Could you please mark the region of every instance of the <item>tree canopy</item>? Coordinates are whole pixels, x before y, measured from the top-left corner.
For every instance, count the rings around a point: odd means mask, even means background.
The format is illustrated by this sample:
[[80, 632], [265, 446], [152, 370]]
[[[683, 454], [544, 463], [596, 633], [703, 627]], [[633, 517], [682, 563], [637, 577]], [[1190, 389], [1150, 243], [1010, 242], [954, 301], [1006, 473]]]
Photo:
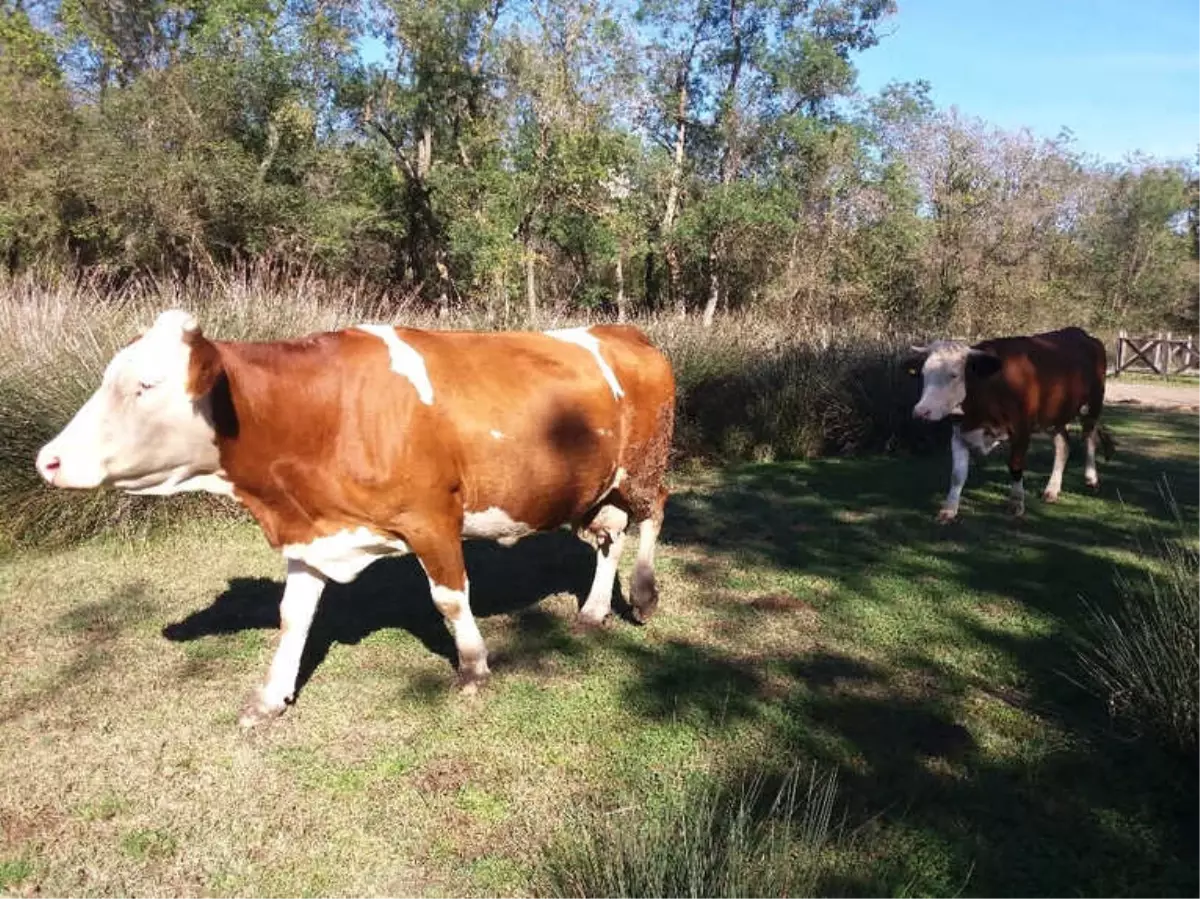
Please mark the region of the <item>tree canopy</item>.
[[1077, 151], [1068, 132], [1050, 140], [999, 129], [931, 104], [927, 83], [893, 84], [873, 97], [859, 91], [853, 56], [882, 40], [894, 0], [571, 0], [0, 0], [0, 259], [9, 274], [27, 269], [96, 270], [120, 279], [142, 274], [194, 276], [256, 259], [382, 286], [403, 286], [430, 306], [521, 310], [532, 319], [547, 307], [617, 315], [662, 309], [705, 316], [752, 306], [835, 322], [865, 316], [915, 329], [949, 324], [966, 333], [1058, 319], [1093, 326], [1196, 327], [1199, 186], [1195, 162], [1136, 158], [1105, 165]]

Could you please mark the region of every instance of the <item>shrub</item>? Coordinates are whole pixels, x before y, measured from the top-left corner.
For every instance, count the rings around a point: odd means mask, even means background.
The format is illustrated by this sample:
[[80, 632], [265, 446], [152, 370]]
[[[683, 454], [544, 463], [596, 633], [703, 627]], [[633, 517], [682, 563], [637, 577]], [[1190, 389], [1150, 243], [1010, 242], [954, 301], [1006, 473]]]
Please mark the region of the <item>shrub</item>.
[[803, 896], [817, 894], [826, 859], [836, 787], [835, 777], [811, 773], [806, 782], [794, 768], [771, 798], [765, 794], [761, 778], [727, 792], [705, 781], [689, 783], [678, 795], [627, 814], [584, 811], [573, 817], [563, 835], [542, 858], [540, 887], [543, 894], [564, 896], [661, 897]]
[[1158, 736], [1177, 749], [1193, 754], [1197, 751], [1198, 695], [1200, 688], [1200, 599], [1197, 592], [1200, 561], [1194, 525], [1186, 526], [1165, 482], [1162, 490], [1171, 515], [1170, 523], [1152, 528], [1147, 538], [1139, 541], [1142, 554], [1158, 564], [1133, 577], [1119, 573], [1115, 578], [1116, 603], [1111, 612], [1088, 604], [1087, 633], [1077, 654], [1089, 687], [1108, 704], [1111, 712]]

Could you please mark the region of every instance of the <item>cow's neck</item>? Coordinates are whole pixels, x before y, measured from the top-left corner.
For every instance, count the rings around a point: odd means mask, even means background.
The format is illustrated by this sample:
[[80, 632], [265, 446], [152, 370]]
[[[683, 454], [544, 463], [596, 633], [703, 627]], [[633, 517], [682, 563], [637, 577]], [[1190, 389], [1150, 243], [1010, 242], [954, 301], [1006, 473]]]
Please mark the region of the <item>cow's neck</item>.
[[234, 493], [260, 524], [272, 546], [303, 541], [321, 529], [306, 507], [304, 496], [315, 487], [324, 466], [318, 458], [310, 458], [319, 447], [313, 445], [312, 435], [321, 432], [321, 417], [331, 412], [316, 399], [323, 392], [314, 380], [338, 377], [336, 371], [313, 360], [318, 348], [304, 344], [261, 344], [232, 342], [218, 344], [222, 362], [222, 375], [215, 385], [212, 397], [222, 472], [233, 485]]

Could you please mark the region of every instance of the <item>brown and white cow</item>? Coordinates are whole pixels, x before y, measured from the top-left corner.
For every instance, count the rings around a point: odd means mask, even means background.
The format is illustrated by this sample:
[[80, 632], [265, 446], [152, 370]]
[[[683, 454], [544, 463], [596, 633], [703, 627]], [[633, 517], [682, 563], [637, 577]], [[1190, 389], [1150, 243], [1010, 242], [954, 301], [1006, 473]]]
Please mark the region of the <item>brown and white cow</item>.
[[1042, 334], [992, 339], [970, 346], [962, 342], [942, 341], [914, 349], [919, 355], [908, 363], [909, 371], [923, 378], [923, 392], [912, 413], [916, 418], [935, 422], [953, 416], [951, 486], [937, 520], [947, 523], [957, 516], [961, 493], [967, 477], [971, 449], [985, 455], [1002, 440], [1010, 439], [1009, 469], [1012, 480], [1010, 510], [1018, 516], [1024, 513], [1024, 467], [1030, 439], [1035, 430], [1050, 429], [1054, 435], [1055, 463], [1042, 497], [1050, 503], [1058, 499], [1068, 452], [1067, 425], [1080, 416], [1086, 452], [1085, 482], [1092, 488], [1098, 487], [1095, 453], [1097, 440], [1103, 441], [1106, 457], [1113, 445], [1107, 431], [1098, 424], [1105, 394], [1106, 356], [1103, 344], [1081, 329], [1072, 327]]
[[246, 727], [282, 712], [294, 695], [301, 654], [326, 581], [349, 582], [380, 556], [415, 553], [428, 578], [434, 603], [454, 630], [462, 688], [469, 693], [489, 673], [485, 646], [470, 609], [461, 540], [471, 536], [510, 544], [528, 534], [567, 525], [597, 547], [597, 564], [591, 590], [579, 613], [581, 623], [598, 624], [607, 616], [627, 526], [637, 523], [641, 539], [631, 585], [631, 605], [639, 620], [651, 615], [658, 600], [652, 561], [668, 494], [664, 482], [673, 427], [674, 379], [668, 362], [636, 328], [600, 326], [535, 333], [431, 332], [376, 324], [280, 342], [231, 342], [206, 339], [190, 314], [175, 310], [162, 313], [151, 328], [112, 359], [98, 390], [36, 458], [37, 469], [50, 485], [73, 488], [112, 487], [140, 495], [202, 490], [233, 496], [249, 510], [288, 565], [281, 607], [281, 635], [266, 683], [257, 689], [240, 717]]

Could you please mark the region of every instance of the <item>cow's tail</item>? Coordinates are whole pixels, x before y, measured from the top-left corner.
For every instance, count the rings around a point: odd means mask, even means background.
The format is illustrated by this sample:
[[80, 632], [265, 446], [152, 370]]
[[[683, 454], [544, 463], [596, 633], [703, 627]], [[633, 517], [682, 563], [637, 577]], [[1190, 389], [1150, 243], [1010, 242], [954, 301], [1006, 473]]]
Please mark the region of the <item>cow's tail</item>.
[[1110, 430], [1103, 424], [1097, 424], [1097, 436], [1106, 462], [1110, 460], [1115, 453], [1117, 448], [1117, 443]]

